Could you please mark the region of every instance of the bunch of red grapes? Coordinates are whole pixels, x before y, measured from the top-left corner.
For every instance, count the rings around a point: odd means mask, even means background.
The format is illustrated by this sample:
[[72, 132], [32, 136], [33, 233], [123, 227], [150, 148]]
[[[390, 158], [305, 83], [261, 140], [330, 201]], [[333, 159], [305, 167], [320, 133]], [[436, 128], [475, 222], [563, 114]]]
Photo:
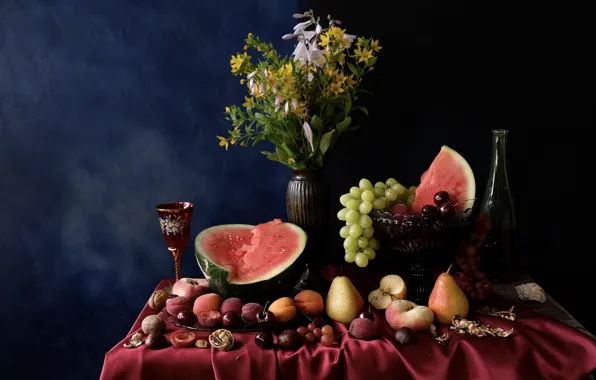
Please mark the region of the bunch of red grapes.
[[492, 286], [485, 273], [479, 270], [480, 258], [479, 250], [482, 246], [491, 227], [487, 214], [481, 214], [476, 220], [473, 230], [468, 237], [466, 241], [461, 244], [455, 258], [455, 263], [463, 270], [454, 276], [456, 282], [471, 300], [484, 300], [492, 291]]

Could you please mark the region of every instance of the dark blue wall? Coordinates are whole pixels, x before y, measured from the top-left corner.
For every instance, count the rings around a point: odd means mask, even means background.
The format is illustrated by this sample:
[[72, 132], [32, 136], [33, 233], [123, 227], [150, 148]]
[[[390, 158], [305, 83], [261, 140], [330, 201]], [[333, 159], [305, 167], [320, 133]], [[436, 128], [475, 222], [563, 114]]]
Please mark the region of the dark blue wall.
[[[179, 0], [175, 1], [125, 0], [79, 1], [69, 0], [1, 0], [0, 7], [0, 251], [2, 255], [0, 277], [5, 281], [0, 290], [3, 342], [0, 351], [0, 378], [29, 378], [56, 373], [63, 379], [98, 378], [104, 353], [126, 333], [158, 280], [173, 276], [172, 260], [160, 235], [155, 204], [172, 200], [192, 201], [196, 205], [192, 236], [209, 225], [231, 222], [255, 223], [285, 215], [285, 187], [290, 176], [286, 168], [268, 161], [254, 149], [233, 149], [226, 153], [217, 143], [216, 134], [223, 134], [228, 126], [222, 115], [225, 105], [242, 100], [243, 89], [229, 71], [230, 54], [242, 49], [244, 36], [250, 31], [282, 46], [280, 37], [294, 26], [291, 16], [299, 7], [296, 1], [221, 1]], [[196, 276], [200, 273], [190, 249], [184, 259], [184, 275]]]

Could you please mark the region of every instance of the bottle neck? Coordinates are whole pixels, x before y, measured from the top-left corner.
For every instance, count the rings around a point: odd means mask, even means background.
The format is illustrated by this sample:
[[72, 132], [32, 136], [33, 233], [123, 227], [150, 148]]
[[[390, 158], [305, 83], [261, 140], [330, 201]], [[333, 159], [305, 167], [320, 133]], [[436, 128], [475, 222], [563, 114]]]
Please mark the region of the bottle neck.
[[507, 171], [507, 130], [493, 130], [492, 155], [491, 153], [492, 162], [489, 177], [489, 183], [492, 183], [492, 187], [496, 184], [503, 186], [508, 190], [509, 190]]

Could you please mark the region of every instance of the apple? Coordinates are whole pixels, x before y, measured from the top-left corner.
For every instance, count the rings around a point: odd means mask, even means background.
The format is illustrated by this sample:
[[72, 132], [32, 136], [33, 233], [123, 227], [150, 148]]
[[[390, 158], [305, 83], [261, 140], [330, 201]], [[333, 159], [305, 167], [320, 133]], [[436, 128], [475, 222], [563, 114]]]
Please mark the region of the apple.
[[207, 293], [209, 290], [209, 284], [206, 279], [184, 278], [179, 279], [181, 280], [176, 281], [172, 288], [172, 293], [179, 296], [194, 300], [203, 294]]
[[386, 320], [393, 329], [397, 330], [404, 327], [408, 327], [415, 332], [426, 331], [432, 324], [434, 319], [434, 315], [431, 309], [425, 306], [421, 306], [407, 300], [395, 300], [397, 301], [392, 301], [386, 309], [385, 314]]
[[374, 290], [369, 294], [368, 299], [369, 303], [378, 310], [385, 310], [389, 305], [393, 301], [405, 299], [407, 292], [405, 281], [399, 275], [387, 275], [381, 279], [378, 289]]

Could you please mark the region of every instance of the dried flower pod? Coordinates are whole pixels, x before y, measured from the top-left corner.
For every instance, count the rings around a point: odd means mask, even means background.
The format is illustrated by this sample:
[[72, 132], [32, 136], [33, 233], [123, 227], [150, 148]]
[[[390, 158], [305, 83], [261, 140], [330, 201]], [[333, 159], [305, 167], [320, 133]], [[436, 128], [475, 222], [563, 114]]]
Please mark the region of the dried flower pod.
[[124, 347], [129, 348], [134, 348], [138, 347], [143, 344], [143, 334], [139, 332], [133, 334], [129, 340], [129, 341], [123, 344]]
[[161, 333], [164, 331], [166, 326], [164, 321], [160, 317], [156, 315], [151, 315], [144, 318], [142, 322], [141, 328], [144, 334]]
[[520, 299], [526, 301], [536, 301], [542, 303], [546, 303], [546, 296], [544, 291], [538, 284], [534, 283], [528, 283], [516, 286], [516, 291]]
[[221, 351], [228, 351], [233, 348], [235, 341], [233, 334], [229, 331], [224, 329], [218, 329], [212, 333], [209, 337], [209, 343], [216, 348]]
[[210, 343], [208, 341], [203, 339], [200, 339], [195, 342], [195, 346], [199, 348], [208, 348], [210, 347]]
[[157, 311], [161, 310], [165, 307], [167, 299], [169, 298], [170, 294], [164, 290], [157, 290], [152, 293], [152, 294], [150, 298], [147, 303], [150, 308]]
[[479, 337], [484, 337], [488, 335], [495, 337], [507, 337], [513, 333], [513, 329], [507, 331], [500, 328], [495, 328], [488, 325], [484, 325], [479, 323], [475, 321], [470, 321], [465, 319], [458, 315], [453, 316], [452, 324], [449, 328], [461, 334], [466, 334], [473, 335]]
[[476, 311], [481, 314], [499, 317], [505, 319], [512, 321], [516, 321], [516, 316], [513, 312], [514, 308], [514, 306], [507, 310], [501, 311], [494, 307], [492, 308], [486, 306]]

